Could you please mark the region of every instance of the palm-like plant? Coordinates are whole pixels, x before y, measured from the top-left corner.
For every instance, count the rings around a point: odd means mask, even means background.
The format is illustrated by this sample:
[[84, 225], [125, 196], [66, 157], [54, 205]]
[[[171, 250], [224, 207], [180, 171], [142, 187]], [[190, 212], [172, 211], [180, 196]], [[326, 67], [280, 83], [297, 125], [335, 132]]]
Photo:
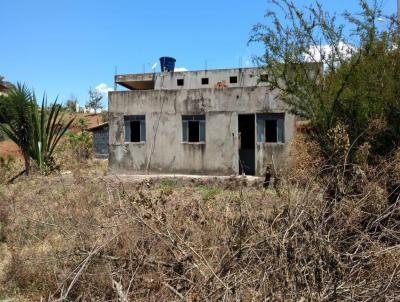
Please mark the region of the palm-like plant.
[[61, 106], [57, 104], [57, 100], [47, 109], [47, 97], [44, 95], [41, 108], [37, 104], [35, 94], [30, 91], [25, 85], [17, 84], [17, 86], [11, 89], [7, 97], [3, 98], [0, 114], [5, 121], [4, 125], [0, 124], [0, 129], [12, 140], [18, 145], [24, 158], [25, 164], [25, 173], [29, 175], [30, 169], [30, 159], [34, 160], [42, 173], [45, 173], [53, 164], [53, 155], [57, 145], [64, 134], [71, 125], [74, 120], [73, 118], [64, 124], [64, 114], [61, 113]]
[[13, 141], [19, 146], [25, 162], [25, 173], [29, 175], [30, 169], [30, 150], [32, 143], [32, 136], [33, 126], [31, 122], [31, 113], [34, 108], [34, 105], [32, 95], [29, 89], [24, 85], [18, 83], [17, 86], [9, 91], [8, 96], [1, 99], [0, 113], [4, 124], [0, 124], [0, 129]]
[[40, 110], [36, 110], [32, 111], [33, 135], [33, 139], [34, 143], [31, 150], [31, 156], [37, 163], [42, 173], [52, 166], [54, 161], [53, 156], [56, 147], [65, 133], [69, 129], [75, 118], [70, 119], [67, 123], [64, 123], [64, 112], [61, 112], [62, 106], [55, 100], [49, 109], [47, 109], [47, 97], [44, 95]]

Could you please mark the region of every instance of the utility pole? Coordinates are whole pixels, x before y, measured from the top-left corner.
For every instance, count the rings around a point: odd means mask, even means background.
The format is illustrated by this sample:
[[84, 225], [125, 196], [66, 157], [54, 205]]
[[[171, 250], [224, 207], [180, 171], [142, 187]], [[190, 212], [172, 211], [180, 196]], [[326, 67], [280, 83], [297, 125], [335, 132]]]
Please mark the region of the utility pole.
[[397, 20], [400, 24], [400, 0], [397, 0]]
[[400, 0], [397, 0], [397, 19], [398, 29], [400, 32]]

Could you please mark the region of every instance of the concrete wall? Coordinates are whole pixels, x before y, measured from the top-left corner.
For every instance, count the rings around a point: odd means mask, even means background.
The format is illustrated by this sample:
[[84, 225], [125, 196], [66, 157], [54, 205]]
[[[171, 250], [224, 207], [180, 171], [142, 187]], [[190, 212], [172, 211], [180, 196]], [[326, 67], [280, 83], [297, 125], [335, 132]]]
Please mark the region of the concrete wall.
[[96, 158], [108, 158], [108, 152], [109, 134], [109, 130], [108, 126], [105, 126], [92, 130], [93, 138], [93, 150]]
[[[265, 71], [261, 68], [239, 68], [235, 69], [228, 69], [206, 70], [196, 71], [174, 72], [142, 73], [144, 74], [133, 74], [115, 75], [115, 82], [123, 86], [132, 88], [132, 90], [157, 90], [161, 89], [168, 90], [178, 90], [195, 89], [214, 88], [220, 86], [232, 88], [239, 87], [244, 87], [265, 86], [264, 82], [259, 83], [260, 76], [265, 74]], [[184, 79], [184, 86], [178, 86], [177, 84], [178, 79]], [[229, 77], [237, 77], [237, 82], [232, 84]], [[203, 84], [202, 81], [203, 77], [208, 79], [208, 84]]]
[[[238, 114], [251, 113], [282, 112], [286, 111], [285, 105], [276, 98], [276, 92], [271, 92], [265, 87], [245, 87], [247, 88], [201, 89], [126, 91], [109, 93], [110, 130], [109, 145], [109, 168], [111, 173], [124, 174], [165, 173], [179, 173], [221, 175], [237, 174], [239, 170], [238, 147]], [[256, 143], [256, 174], [261, 175], [265, 172], [265, 165], [270, 163], [273, 157], [278, 166], [284, 166], [287, 162], [288, 145], [292, 139], [294, 128], [294, 117], [286, 112], [285, 119], [285, 143], [281, 144], [273, 143]], [[182, 128], [181, 118], [182, 114], [205, 114], [206, 120], [206, 143], [182, 143]], [[146, 115], [146, 143], [124, 143], [124, 115]]]
[[[193, 89], [214, 88], [219, 83], [224, 83], [228, 87], [232, 88], [237, 87], [246, 87], [261, 86], [265, 84], [261, 83], [258, 83], [259, 76], [263, 73], [263, 70], [258, 68], [242, 68], [238, 69], [229, 69], [209, 70], [178, 72], [171, 72], [155, 73], [155, 85], [154, 89], [175, 89], [179, 90], [188, 89]], [[237, 76], [237, 83], [230, 83], [230, 76]], [[184, 86], [177, 86], [177, 79], [184, 79]], [[202, 78], [208, 78], [209, 82], [208, 84], [203, 85], [201, 81]]]

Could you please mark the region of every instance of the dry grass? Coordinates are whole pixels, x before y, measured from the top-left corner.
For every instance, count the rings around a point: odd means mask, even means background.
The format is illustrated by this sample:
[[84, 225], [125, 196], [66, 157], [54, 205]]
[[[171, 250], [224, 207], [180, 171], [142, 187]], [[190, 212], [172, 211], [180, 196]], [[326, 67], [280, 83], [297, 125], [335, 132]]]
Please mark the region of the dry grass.
[[18, 157], [16, 158], [10, 155], [4, 157], [0, 156], [0, 185], [6, 183], [13, 177], [24, 169], [22, 160]]
[[[68, 152], [63, 152], [62, 169], [71, 171], [68, 175], [20, 177], [13, 185], [0, 185], [0, 300], [9, 298], [18, 301], [284, 301], [395, 301], [400, 295], [400, 202], [393, 192], [399, 191], [400, 152], [390, 160], [382, 161], [377, 167], [366, 170], [358, 166], [354, 177], [343, 182], [341, 175], [331, 167], [334, 176], [324, 173], [323, 177], [318, 177], [318, 171], [322, 169], [315, 155], [309, 157], [311, 145], [298, 149], [294, 157], [308, 159], [308, 168], [299, 161], [290, 173], [281, 176], [277, 191], [247, 186], [242, 179], [214, 180], [194, 179], [154, 179], [139, 181], [129, 178], [106, 176], [106, 162], [93, 160], [82, 162], [69, 158]], [[340, 196], [331, 193], [331, 183], [339, 184]]]
[[229, 189], [230, 183], [216, 192], [214, 183], [212, 193], [204, 200], [204, 191], [207, 185], [200, 180], [195, 183], [189, 181], [175, 183], [166, 189], [165, 181], [155, 182], [125, 183], [111, 177], [66, 177], [55, 176], [23, 179], [13, 185], [1, 188], [2, 211], [5, 223], [2, 229], [4, 243], [9, 255], [6, 267], [1, 277], [3, 288], [0, 296], [9, 297], [16, 295], [22, 300], [55, 299], [65, 298], [83, 300], [98, 300], [117, 299], [118, 294], [117, 287], [133, 301], [175, 300], [180, 292], [190, 290], [186, 297], [203, 297], [217, 294], [208, 293], [199, 281], [215, 284], [217, 290], [223, 284], [225, 292], [227, 284], [222, 279], [222, 269], [228, 265], [218, 261], [229, 261], [245, 234], [243, 229], [251, 227], [241, 219], [241, 215], [267, 216], [274, 202], [273, 194], [253, 188], [244, 188], [238, 192]]
[[[67, 147], [57, 157], [62, 172], [47, 177], [36, 175], [22, 176], [9, 186], [0, 180], [0, 299], [10, 299], [17, 301], [315, 301], [398, 301], [400, 294], [400, 183], [400, 152], [391, 159], [380, 162], [375, 167], [361, 166], [324, 167], [319, 159], [314, 145], [300, 137], [295, 142], [293, 169], [285, 175], [280, 175], [276, 191], [266, 190], [258, 185], [250, 188], [240, 177], [224, 180], [184, 179], [139, 180], [106, 176], [107, 162], [90, 159], [83, 162], [76, 159]], [[20, 171], [21, 162], [2, 161], [0, 171], [3, 180]]]
[[90, 177], [79, 174], [72, 176], [62, 176], [23, 178], [13, 185], [0, 187], [1, 244], [0, 249], [0, 297], [26, 301], [48, 300], [91, 301], [326, 301], [336, 300], [361, 301], [379, 301], [396, 300], [400, 293], [400, 225], [400, 207], [398, 202], [388, 205], [386, 192], [378, 182], [365, 182], [361, 196], [348, 196], [339, 202], [325, 202], [323, 188], [316, 185], [305, 187], [282, 183], [279, 200], [273, 191], [242, 186], [235, 181], [209, 183], [202, 181], [178, 181], [172, 180], [129, 182], [112, 177]]

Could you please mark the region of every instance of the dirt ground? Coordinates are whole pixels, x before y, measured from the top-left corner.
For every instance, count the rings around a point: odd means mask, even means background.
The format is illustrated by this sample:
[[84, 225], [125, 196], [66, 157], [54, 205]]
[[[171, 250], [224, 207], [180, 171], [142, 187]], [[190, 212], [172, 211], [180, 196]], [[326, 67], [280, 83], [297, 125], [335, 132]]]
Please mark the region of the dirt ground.
[[14, 157], [20, 157], [21, 155], [20, 151], [18, 147], [15, 143], [10, 140], [8, 140], [0, 142], [0, 156], [3, 157], [13, 156]]

